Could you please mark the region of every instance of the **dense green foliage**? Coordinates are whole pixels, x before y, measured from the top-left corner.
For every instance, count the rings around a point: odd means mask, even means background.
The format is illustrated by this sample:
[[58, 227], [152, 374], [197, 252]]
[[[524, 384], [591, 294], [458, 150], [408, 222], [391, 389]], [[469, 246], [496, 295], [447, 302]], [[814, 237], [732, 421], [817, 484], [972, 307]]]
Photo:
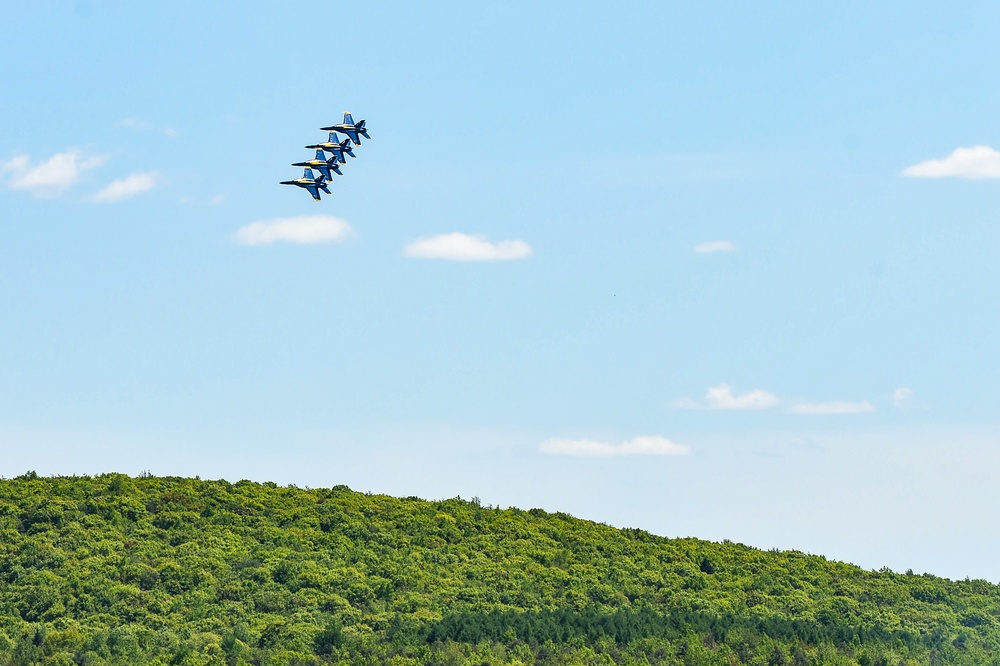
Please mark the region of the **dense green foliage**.
[[984, 581], [950, 581], [930, 576], [869, 571], [798, 552], [762, 551], [737, 544], [660, 538], [639, 530], [623, 530], [538, 510], [498, 509], [456, 499], [435, 502], [354, 493], [347, 488], [307, 489], [253, 483], [128, 476], [38, 478], [32, 473], [0, 483], [0, 666], [31, 664], [442, 664], [695, 664], [793, 666], [820, 664], [895, 666], [902, 664], [1000, 664], [1000, 597], [1000, 588]]

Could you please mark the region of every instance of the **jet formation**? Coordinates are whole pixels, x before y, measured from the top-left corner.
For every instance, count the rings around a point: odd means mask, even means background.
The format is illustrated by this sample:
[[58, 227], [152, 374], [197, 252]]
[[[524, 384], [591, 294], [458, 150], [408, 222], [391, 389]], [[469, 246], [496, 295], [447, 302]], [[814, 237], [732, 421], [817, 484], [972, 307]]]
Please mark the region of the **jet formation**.
[[[309, 160], [293, 163], [292, 166], [304, 167], [303, 177], [294, 180], [282, 181], [281, 184], [292, 185], [306, 189], [317, 202], [321, 200], [320, 191], [330, 194], [327, 183], [332, 182], [332, 174], [343, 175], [339, 165], [346, 164], [346, 156], [355, 157], [351, 144], [361, 145], [361, 137], [371, 140], [363, 119], [355, 123], [350, 112], [345, 112], [343, 123], [333, 125], [319, 129], [329, 132], [327, 142], [305, 146], [315, 150], [315, 157]], [[338, 132], [348, 137], [342, 141], [338, 140]], [[319, 171], [319, 176], [314, 176], [313, 169]], [[331, 154], [328, 159], [326, 153]]]

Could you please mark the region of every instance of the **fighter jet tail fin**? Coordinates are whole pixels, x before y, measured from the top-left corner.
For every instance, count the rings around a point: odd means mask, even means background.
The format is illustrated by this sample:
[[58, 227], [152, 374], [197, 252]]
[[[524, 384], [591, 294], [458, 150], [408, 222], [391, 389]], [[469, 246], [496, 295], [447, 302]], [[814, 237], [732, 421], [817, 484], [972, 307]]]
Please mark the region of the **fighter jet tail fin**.
[[327, 179], [326, 175], [322, 174], [315, 180], [315, 184], [319, 189], [328, 194], [330, 194], [330, 192], [326, 185]]

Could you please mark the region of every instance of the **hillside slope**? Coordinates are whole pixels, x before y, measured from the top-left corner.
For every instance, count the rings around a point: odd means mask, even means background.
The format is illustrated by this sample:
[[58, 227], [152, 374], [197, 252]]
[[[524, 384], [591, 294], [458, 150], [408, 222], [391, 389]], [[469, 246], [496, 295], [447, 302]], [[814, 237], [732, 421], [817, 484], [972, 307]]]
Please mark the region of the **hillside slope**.
[[871, 571], [796, 552], [762, 551], [737, 544], [660, 538], [639, 530], [621, 530], [559, 514], [487, 507], [456, 499], [435, 502], [356, 493], [345, 487], [306, 489], [253, 483], [124, 476], [38, 478], [32, 474], [0, 482], [0, 664], [320, 664], [324, 663], [457, 664], [795, 664], [1000, 664], [1000, 587], [988, 583]]

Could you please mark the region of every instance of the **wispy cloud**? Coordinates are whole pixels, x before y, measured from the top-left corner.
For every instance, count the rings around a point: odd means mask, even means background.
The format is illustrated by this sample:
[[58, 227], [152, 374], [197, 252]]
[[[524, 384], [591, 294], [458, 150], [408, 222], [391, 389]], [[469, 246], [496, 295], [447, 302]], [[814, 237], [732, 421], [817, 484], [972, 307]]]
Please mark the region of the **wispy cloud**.
[[175, 138], [180, 135], [177, 130], [171, 127], [159, 127], [137, 117], [129, 117], [117, 122], [116, 126], [124, 127], [138, 131], [155, 131], [160, 132], [171, 138]]
[[731, 386], [726, 383], [709, 388], [701, 401], [685, 398], [675, 401], [674, 406], [681, 409], [739, 410], [758, 410], [767, 409], [779, 404], [780, 400], [773, 393], [760, 389], [754, 389], [738, 395], [733, 393]]
[[912, 405], [914, 392], [911, 388], [901, 387], [894, 390], [892, 396], [892, 404], [898, 409], [909, 409]]
[[[680, 409], [725, 410], [766, 410], [780, 405], [782, 401], [779, 397], [763, 389], [750, 390], [740, 394], [734, 393], [731, 386], [727, 384], [721, 384], [709, 388], [701, 400], [685, 398], [674, 401], [673, 406]], [[794, 414], [811, 415], [830, 415], [868, 413], [876, 411], [875, 407], [866, 400], [859, 402], [837, 401], [818, 403], [793, 403], [787, 407], [787, 411]], [[900, 394], [903, 399], [909, 396]]]
[[875, 407], [866, 400], [859, 402], [836, 401], [823, 403], [801, 403], [793, 405], [789, 410], [791, 413], [805, 415], [841, 415], [867, 413], [871, 413], [876, 411]]
[[707, 389], [705, 397], [705, 404], [711, 409], [743, 410], [748, 409], [753, 410], [770, 408], [778, 404], [779, 400], [776, 396], [764, 390], [755, 389], [739, 395], [734, 394], [729, 385], [724, 384]]
[[121, 120], [116, 123], [116, 126], [124, 127], [138, 131], [151, 129], [153, 127], [147, 122], [135, 117], [129, 117]]
[[980, 145], [966, 148], [958, 148], [946, 157], [939, 159], [930, 159], [908, 167], [902, 171], [902, 176], [917, 178], [956, 178], [977, 180], [982, 179], [993, 179], [1000, 178], [1000, 152], [986, 145]]
[[403, 253], [406, 257], [470, 262], [475, 261], [502, 261], [526, 258], [532, 254], [532, 249], [525, 241], [519, 240], [490, 241], [483, 236], [474, 236], [458, 232], [417, 239], [406, 246]]
[[633, 456], [673, 456], [686, 455], [690, 453], [690, 448], [673, 442], [663, 436], [640, 436], [633, 439], [616, 444], [586, 439], [573, 440], [567, 439], [549, 439], [539, 444], [539, 451], [546, 454], [588, 457]]
[[234, 236], [235, 240], [241, 244], [254, 246], [268, 245], [280, 242], [304, 245], [341, 242], [354, 237], [355, 232], [349, 223], [339, 218], [323, 215], [313, 215], [257, 221], [238, 229]]
[[732, 252], [736, 250], [736, 246], [731, 241], [724, 240], [720, 241], [711, 241], [699, 243], [694, 246], [694, 252], [701, 254], [705, 254], [723, 252]]
[[135, 173], [123, 178], [115, 180], [92, 196], [91, 200], [98, 203], [113, 203], [148, 191], [154, 188], [160, 178], [156, 172]]
[[79, 178], [82, 171], [98, 167], [106, 162], [108, 158], [97, 156], [84, 157], [78, 150], [73, 149], [57, 153], [46, 160], [34, 165], [28, 155], [19, 154], [1, 164], [0, 171], [9, 174], [6, 185], [12, 189], [28, 191], [37, 196], [56, 196], [75, 183]]

